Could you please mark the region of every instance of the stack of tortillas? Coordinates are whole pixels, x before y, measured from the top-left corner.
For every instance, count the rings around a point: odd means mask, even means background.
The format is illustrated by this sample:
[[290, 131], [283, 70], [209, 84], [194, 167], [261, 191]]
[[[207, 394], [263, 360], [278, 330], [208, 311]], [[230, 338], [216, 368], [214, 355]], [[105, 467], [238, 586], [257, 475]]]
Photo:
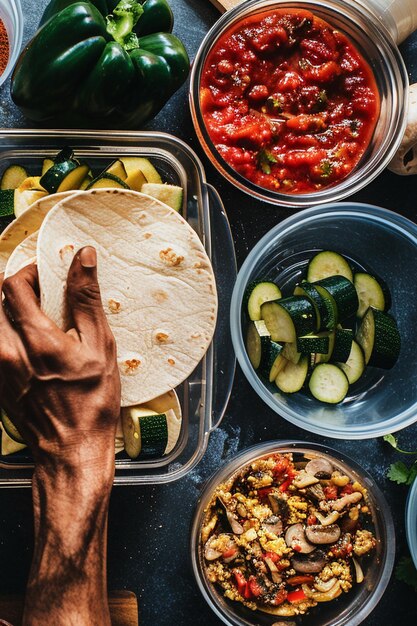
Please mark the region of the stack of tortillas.
[[8, 277], [24, 265], [37, 260], [42, 309], [62, 330], [67, 330], [70, 324], [66, 299], [66, 280], [73, 257], [82, 246], [91, 245], [96, 248], [98, 260], [98, 276], [104, 310], [116, 340], [118, 362], [122, 387], [122, 406], [143, 404], [172, 390], [188, 377], [205, 354], [213, 335], [217, 316], [217, 294], [212, 266], [198, 235], [178, 213], [159, 201], [138, 192], [119, 189], [99, 189], [90, 191], [69, 192], [47, 196], [39, 200], [8, 227], [0, 237], [0, 268]]

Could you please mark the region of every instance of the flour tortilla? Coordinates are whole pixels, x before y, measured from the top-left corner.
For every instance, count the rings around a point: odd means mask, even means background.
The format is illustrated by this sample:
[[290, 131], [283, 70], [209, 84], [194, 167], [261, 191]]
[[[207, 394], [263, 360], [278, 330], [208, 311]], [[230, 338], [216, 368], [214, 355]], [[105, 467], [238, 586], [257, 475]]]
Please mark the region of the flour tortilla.
[[46, 216], [39, 232], [37, 253], [42, 309], [60, 328], [67, 329], [69, 325], [65, 288], [68, 270], [76, 251], [87, 244], [96, 247], [98, 258], [98, 275], [104, 309], [116, 340], [118, 362], [122, 386], [122, 406], [142, 404], [174, 388], [189, 376], [204, 355], [213, 336], [217, 313], [217, 295], [213, 271], [208, 257], [196, 233], [178, 213], [161, 202], [138, 192], [116, 189], [97, 189], [87, 192], [79, 192], [59, 202]]
[[17, 218], [6, 227], [0, 236], [0, 272], [4, 272], [9, 258], [14, 249], [27, 237], [39, 229], [46, 214], [61, 200], [71, 195], [76, 192], [71, 191], [48, 195], [40, 199], [35, 202]]
[[38, 231], [36, 231], [30, 235], [19, 244], [17, 246], [9, 257], [4, 273], [5, 278], [6, 278], [14, 274], [25, 266], [33, 262], [36, 262]]

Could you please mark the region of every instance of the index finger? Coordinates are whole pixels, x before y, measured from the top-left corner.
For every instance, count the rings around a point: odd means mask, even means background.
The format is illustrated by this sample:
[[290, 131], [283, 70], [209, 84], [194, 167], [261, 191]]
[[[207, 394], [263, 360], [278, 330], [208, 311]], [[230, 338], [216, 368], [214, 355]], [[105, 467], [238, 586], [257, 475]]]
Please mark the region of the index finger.
[[30, 347], [35, 343], [39, 346], [39, 335], [42, 335], [44, 341], [48, 341], [48, 336], [56, 336], [57, 333], [64, 335], [52, 321], [41, 311], [38, 297], [39, 289], [37, 266], [33, 264], [25, 266], [15, 274], [5, 279], [2, 286], [2, 290], [5, 296], [7, 308], [11, 315], [15, 326], [21, 335], [24, 342]]

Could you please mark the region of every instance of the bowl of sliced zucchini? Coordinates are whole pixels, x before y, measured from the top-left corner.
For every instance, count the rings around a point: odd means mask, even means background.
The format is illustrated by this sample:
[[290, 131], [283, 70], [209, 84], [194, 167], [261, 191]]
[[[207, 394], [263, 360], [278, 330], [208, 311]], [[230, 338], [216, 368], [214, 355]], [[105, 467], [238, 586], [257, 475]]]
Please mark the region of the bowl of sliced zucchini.
[[417, 226], [400, 215], [382, 208], [358, 203], [339, 203], [305, 210], [281, 222], [258, 243], [248, 256], [239, 273], [234, 290], [231, 308], [231, 332], [237, 358], [249, 382], [264, 401], [280, 415], [296, 425], [314, 433], [337, 438], [359, 439], [380, 436], [407, 426], [417, 420], [417, 384], [409, 375], [417, 366], [417, 341], [414, 330], [417, 322], [417, 286], [414, 278], [417, 261]]

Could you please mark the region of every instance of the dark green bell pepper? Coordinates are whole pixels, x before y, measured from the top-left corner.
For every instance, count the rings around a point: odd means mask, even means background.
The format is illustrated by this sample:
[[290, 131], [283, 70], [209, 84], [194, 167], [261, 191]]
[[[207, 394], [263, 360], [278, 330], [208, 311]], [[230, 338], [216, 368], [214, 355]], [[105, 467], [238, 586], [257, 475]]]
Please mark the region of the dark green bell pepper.
[[12, 77], [11, 92], [13, 100], [29, 118], [41, 122], [53, 121], [70, 126], [118, 128], [137, 128], [156, 115], [166, 102], [188, 77], [189, 59], [182, 42], [170, 32], [173, 25], [172, 12], [166, 0], [146, 0], [142, 4], [136, 0], [92, 0], [84, 2], [69, 0], [51, 0], [42, 17], [39, 30], [20, 56]]

